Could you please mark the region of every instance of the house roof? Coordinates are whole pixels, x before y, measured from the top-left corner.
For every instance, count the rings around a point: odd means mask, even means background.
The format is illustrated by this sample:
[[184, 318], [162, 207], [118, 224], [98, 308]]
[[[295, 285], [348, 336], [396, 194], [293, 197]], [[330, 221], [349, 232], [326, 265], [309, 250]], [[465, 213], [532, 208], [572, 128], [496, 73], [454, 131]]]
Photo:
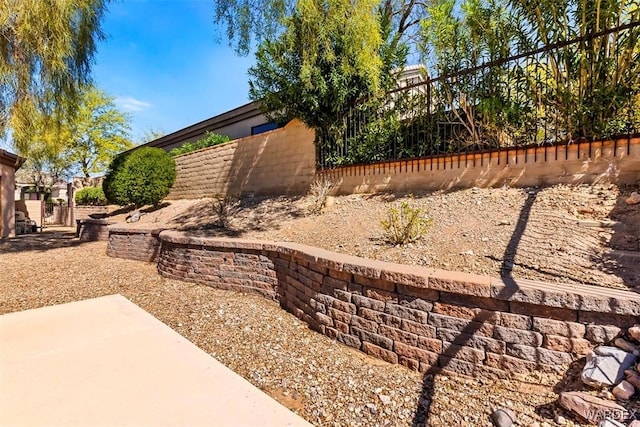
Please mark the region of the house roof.
[[26, 160], [26, 159], [22, 157], [4, 150], [0, 148], [0, 163], [10, 166], [14, 167], [16, 170], [20, 168]]
[[197, 123], [141, 145], [134, 148], [132, 150], [142, 147], [152, 147], [163, 148], [203, 134], [210, 131], [234, 124], [247, 119], [258, 116], [262, 114], [258, 108], [257, 103], [251, 102], [221, 114]]

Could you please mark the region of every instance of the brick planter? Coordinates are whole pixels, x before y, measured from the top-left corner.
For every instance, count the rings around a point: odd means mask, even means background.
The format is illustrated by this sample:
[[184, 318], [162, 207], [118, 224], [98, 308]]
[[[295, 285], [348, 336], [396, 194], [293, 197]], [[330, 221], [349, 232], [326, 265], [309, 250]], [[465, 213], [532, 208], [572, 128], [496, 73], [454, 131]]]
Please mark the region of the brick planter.
[[158, 237], [163, 228], [152, 229], [132, 228], [113, 225], [108, 227], [108, 238], [107, 255], [113, 257], [137, 260], [142, 261], [153, 262], [157, 261], [161, 245]]

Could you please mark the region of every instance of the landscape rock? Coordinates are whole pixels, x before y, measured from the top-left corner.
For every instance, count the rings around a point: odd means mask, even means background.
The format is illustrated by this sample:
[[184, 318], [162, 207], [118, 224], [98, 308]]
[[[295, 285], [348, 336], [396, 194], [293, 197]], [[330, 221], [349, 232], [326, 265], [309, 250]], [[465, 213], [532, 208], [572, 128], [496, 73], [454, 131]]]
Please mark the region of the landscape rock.
[[625, 203], [629, 205], [632, 205], [640, 203], [640, 194], [636, 192], [632, 192], [629, 197], [625, 199]]
[[146, 214], [136, 210], [127, 217], [126, 220], [127, 223], [134, 223], [139, 221], [141, 217]]
[[634, 354], [635, 356], [639, 356], [640, 354], [640, 347], [627, 341], [622, 338], [617, 338], [614, 342], [615, 346], [627, 352]]
[[587, 361], [581, 376], [583, 382], [594, 387], [611, 386], [616, 384], [624, 378], [624, 371], [630, 368], [634, 365], [636, 358], [633, 354], [624, 351], [616, 347], [601, 346], [595, 348], [594, 351], [587, 355]]
[[634, 325], [634, 326], [628, 329], [629, 335], [635, 340], [640, 342], [640, 325]]
[[623, 379], [617, 386], [613, 388], [612, 392], [614, 396], [619, 399], [624, 400], [629, 400], [634, 393], [635, 393], [635, 389], [633, 385], [629, 382]]
[[630, 383], [635, 387], [640, 389], [640, 374], [637, 372], [633, 370], [626, 370], [625, 372], [626, 380]]
[[511, 427], [515, 423], [517, 418], [515, 413], [513, 410], [506, 408], [499, 408], [491, 414], [491, 419], [493, 423], [496, 427]]
[[613, 400], [615, 400], [615, 397], [609, 389], [603, 389], [598, 392], [598, 397], [600, 397], [604, 399]]
[[615, 326], [609, 325], [587, 325], [586, 330], [585, 338], [591, 341], [596, 343], [603, 344], [610, 342], [612, 340], [620, 333], [621, 329]]
[[629, 415], [628, 411], [623, 407], [613, 402], [595, 397], [583, 392], [562, 392], [559, 397], [558, 401], [561, 406], [576, 415], [592, 423], [598, 422], [604, 419], [608, 416], [619, 420], [626, 419]]
[[623, 423], [607, 418], [598, 423], [598, 427], [626, 427], [625, 424], [621, 424]]
[[563, 425], [567, 424], [567, 419], [563, 416], [559, 414], [554, 417], [554, 421], [556, 424]]

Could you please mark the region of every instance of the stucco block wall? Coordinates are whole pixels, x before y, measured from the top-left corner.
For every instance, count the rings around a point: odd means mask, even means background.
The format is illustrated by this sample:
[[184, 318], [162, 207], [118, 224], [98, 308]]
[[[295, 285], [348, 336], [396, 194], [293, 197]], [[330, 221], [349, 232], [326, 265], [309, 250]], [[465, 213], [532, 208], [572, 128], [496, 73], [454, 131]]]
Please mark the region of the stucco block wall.
[[[501, 377], [538, 370], [557, 370], [586, 354], [595, 346], [612, 340], [622, 329], [640, 321], [640, 294], [590, 286], [575, 287], [518, 279], [497, 279], [485, 276], [389, 263], [345, 255], [294, 243], [277, 243], [235, 239], [199, 237], [176, 231], [163, 231], [157, 236], [147, 230], [137, 230], [151, 247], [159, 248], [158, 271], [164, 277], [198, 283], [218, 288], [255, 293], [277, 301], [285, 308], [317, 331], [377, 358], [423, 372], [444, 370], [475, 376]], [[109, 255], [128, 258], [132, 255], [120, 237], [109, 240]], [[123, 231], [114, 229], [111, 234], [121, 235]]]
[[29, 219], [35, 222], [38, 227], [43, 226], [44, 202], [40, 200], [15, 200], [15, 210], [24, 212]]
[[473, 155], [456, 155], [443, 157], [379, 163], [375, 164], [343, 167], [325, 171], [337, 185], [337, 192], [341, 194], [364, 193], [391, 191], [442, 190], [457, 188], [508, 186], [519, 187], [560, 184], [612, 183], [619, 184], [634, 184], [640, 182], [640, 138], [626, 139], [621, 140], [574, 144], [554, 147], [504, 150]]
[[15, 220], [14, 197], [15, 182], [14, 177], [15, 168], [11, 166], [0, 163], [0, 237], [4, 238], [9, 237], [13, 237], [15, 234]]
[[228, 143], [176, 157], [177, 179], [167, 199], [191, 199], [215, 195], [252, 193], [257, 194], [305, 194], [315, 175], [315, 156], [314, 133], [295, 119], [283, 128], [233, 141]]
[[75, 220], [79, 220], [92, 218], [92, 214], [95, 218], [107, 216], [110, 212], [117, 210], [119, 207], [115, 205], [99, 206], [78, 206], [74, 205], [73, 211], [73, 215]]

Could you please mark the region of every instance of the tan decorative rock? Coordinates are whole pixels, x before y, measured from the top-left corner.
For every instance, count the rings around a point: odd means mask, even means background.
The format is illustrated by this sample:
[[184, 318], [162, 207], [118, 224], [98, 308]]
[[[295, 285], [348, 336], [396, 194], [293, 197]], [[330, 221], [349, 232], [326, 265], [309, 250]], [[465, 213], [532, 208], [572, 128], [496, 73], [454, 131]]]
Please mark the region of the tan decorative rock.
[[558, 402], [564, 408], [570, 411], [574, 414], [592, 423], [598, 422], [606, 418], [618, 420], [626, 420], [629, 416], [629, 412], [623, 407], [613, 402], [595, 397], [583, 392], [564, 392], [560, 394]]
[[629, 382], [624, 380], [617, 385], [613, 388], [612, 392], [614, 396], [618, 399], [623, 400], [629, 400], [634, 393], [635, 393], [635, 389], [633, 385]]
[[629, 330], [628, 331], [630, 336], [636, 341], [640, 342], [640, 325], [634, 325], [633, 327], [629, 328]]
[[623, 350], [636, 356], [640, 356], [640, 347], [627, 341], [622, 338], [618, 338], [614, 341], [614, 345]]
[[622, 423], [615, 420], [612, 420], [608, 418], [603, 420], [598, 424], [598, 427], [626, 427], [626, 425]]
[[491, 414], [491, 419], [493, 423], [496, 427], [509, 427], [513, 426], [516, 421], [516, 415], [514, 411], [510, 409], [506, 408], [500, 408], [495, 411]]
[[626, 380], [630, 383], [635, 387], [640, 389], [640, 374], [637, 372], [633, 370], [626, 370], [625, 372]]
[[630, 196], [629, 197], [625, 199], [625, 203], [629, 205], [632, 205], [640, 203], [640, 194], [636, 192], [632, 192]]

